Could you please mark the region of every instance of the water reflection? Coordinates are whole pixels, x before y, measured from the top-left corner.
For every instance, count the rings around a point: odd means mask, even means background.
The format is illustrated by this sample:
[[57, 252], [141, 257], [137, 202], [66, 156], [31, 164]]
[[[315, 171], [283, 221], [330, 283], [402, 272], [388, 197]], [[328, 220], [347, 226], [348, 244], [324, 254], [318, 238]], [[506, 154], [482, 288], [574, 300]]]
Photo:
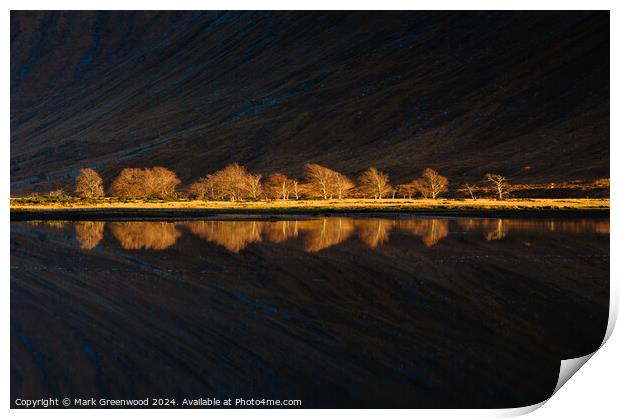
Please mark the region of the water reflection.
[[104, 233], [105, 222], [97, 221], [84, 221], [75, 223], [75, 230], [76, 238], [81, 249], [88, 250], [92, 249], [98, 245], [103, 239]]
[[286, 220], [284, 221], [278, 221], [274, 222], [266, 223], [263, 230], [268, 240], [275, 243], [281, 243], [291, 239], [297, 238], [299, 235], [299, 220]]
[[304, 244], [304, 250], [308, 252], [317, 252], [338, 244], [348, 239], [353, 233], [355, 229], [354, 219], [346, 218], [323, 218], [316, 220], [308, 220], [300, 222], [300, 229], [306, 233]]
[[466, 218], [460, 218], [455, 221], [459, 228], [468, 231], [486, 231], [485, 236], [489, 235], [493, 237], [506, 237], [510, 229], [525, 231], [529, 230], [564, 233], [585, 233], [610, 234], [610, 225], [609, 220], [595, 219], [562, 219], [558, 220], [554, 219], [488, 219]]
[[[221, 246], [231, 252], [238, 253], [251, 244], [260, 242], [283, 243], [290, 240], [299, 240], [307, 253], [319, 252], [338, 245], [350, 239], [357, 239], [373, 250], [388, 243], [391, 235], [397, 233], [418, 237], [425, 247], [435, 247], [451, 233], [464, 233], [489, 241], [498, 241], [507, 238], [510, 232], [590, 233], [595, 234], [609, 234], [609, 220], [528, 220], [506, 219], [447, 219], [413, 218], [404, 219], [324, 217], [309, 219], [268, 221], [258, 220], [216, 220], [173, 222], [146, 221], [122, 222], [83, 221], [74, 223], [76, 240], [81, 249], [88, 250], [95, 248], [104, 239], [106, 223], [111, 234], [122, 248], [128, 250], [137, 250], [141, 249], [162, 250], [173, 246], [184, 233], [193, 235], [207, 241]], [[71, 224], [66, 222], [33, 222], [29, 224], [60, 230]]]
[[363, 242], [369, 247], [374, 249], [388, 241], [390, 232], [395, 225], [395, 221], [393, 220], [377, 219], [379, 220], [372, 219], [370, 220], [359, 220], [357, 224], [358, 236], [362, 242]]
[[187, 223], [190, 232], [205, 240], [216, 243], [230, 251], [236, 253], [245, 248], [248, 244], [261, 241], [262, 223], [255, 221], [196, 221]]
[[220, 399], [239, 394], [254, 398], [303, 400], [303, 407], [514, 407], [537, 403], [548, 398], [556, 387], [560, 359], [580, 357], [599, 347], [608, 323], [609, 281], [609, 219], [503, 219], [404, 217], [385, 218], [337, 217], [285, 219], [215, 219], [169, 222], [11, 222], [11, 397], [32, 399], [67, 396], [86, 398], [204, 397], [205, 392]]
[[399, 222], [399, 228], [421, 238], [423, 243], [428, 247], [436, 245], [439, 241], [448, 236], [449, 231], [448, 222], [447, 220], [435, 219], [429, 220], [403, 220]]
[[494, 230], [489, 232], [485, 235], [486, 240], [500, 240], [506, 237], [507, 233], [507, 232], [506, 228], [504, 224], [504, 220], [500, 219], [498, 219]]
[[144, 249], [163, 250], [175, 244], [177, 240], [181, 235], [181, 232], [176, 229], [175, 223], [163, 222], [110, 222], [109, 227], [112, 234], [118, 241], [123, 249], [133, 250]]
[[56, 220], [44, 220], [46, 221], [38, 220], [34, 220], [26, 222], [30, 225], [35, 226], [44, 226], [49, 227], [55, 229], [62, 229], [68, 225], [69, 223], [68, 221]]

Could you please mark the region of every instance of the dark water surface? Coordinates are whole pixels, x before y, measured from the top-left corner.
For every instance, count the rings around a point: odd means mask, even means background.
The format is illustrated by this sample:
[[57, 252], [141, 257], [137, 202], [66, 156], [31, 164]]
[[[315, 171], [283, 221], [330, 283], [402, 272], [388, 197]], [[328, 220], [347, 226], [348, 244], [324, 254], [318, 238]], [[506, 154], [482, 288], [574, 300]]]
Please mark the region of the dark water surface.
[[11, 397], [170, 398], [236, 398], [301, 399], [304, 407], [514, 407], [532, 404], [547, 398], [555, 388], [561, 359], [582, 356], [596, 349], [604, 336], [608, 314], [609, 286], [609, 219], [548, 220], [403, 218], [399, 219], [331, 217], [282, 221], [87, 222], [11, 222]]

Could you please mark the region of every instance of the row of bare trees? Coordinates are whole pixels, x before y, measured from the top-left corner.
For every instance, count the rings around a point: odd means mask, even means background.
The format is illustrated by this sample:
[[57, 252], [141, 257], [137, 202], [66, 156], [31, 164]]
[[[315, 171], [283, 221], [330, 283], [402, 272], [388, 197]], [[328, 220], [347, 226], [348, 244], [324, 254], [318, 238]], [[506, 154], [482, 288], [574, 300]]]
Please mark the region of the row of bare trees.
[[[263, 179], [262, 175], [252, 173], [237, 163], [233, 163], [218, 171], [201, 178], [190, 185], [187, 191], [190, 197], [202, 199], [238, 201], [248, 199], [258, 200], [262, 198], [286, 200], [307, 198], [330, 199], [341, 199], [352, 196], [379, 199], [400, 197], [410, 199], [416, 196], [435, 199], [448, 191], [448, 179], [431, 168], [424, 169], [420, 177], [403, 184], [392, 186], [388, 174], [374, 167], [370, 167], [359, 176], [357, 184], [350, 178], [330, 168], [315, 163], [305, 164], [304, 169], [304, 181], [301, 182], [282, 173], [274, 173]], [[174, 172], [161, 166], [151, 168], [125, 168], [112, 183], [109, 192], [112, 196], [130, 198], [177, 197], [177, 187], [181, 182]], [[104, 196], [103, 182], [97, 171], [87, 168], [81, 170], [76, 182], [75, 192], [78, 196], [96, 198]], [[508, 184], [505, 177], [497, 174], [486, 174], [485, 178], [498, 198], [503, 200], [508, 190]], [[477, 198], [476, 194], [484, 188], [467, 184], [458, 190], [467, 194], [473, 199]]]
[[[496, 197], [501, 200], [509, 193], [511, 188], [507, 178], [502, 175], [490, 173], [484, 174], [484, 179], [490, 186], [489, 188]], [[472, 199], [478, 199], [478, 193], [485, 190], [484, 188], [477, 185], [466, 183], [459, 190], [460, 192], [465, 193]]]
[[[110, 187], [109, 192], [112, 196], [128, 198], [143, 198], [176, 196], [176, 188], [181, 182], [174, 172], [168, 169], [161, 167], [155, 167], [151, 168], [126, 168], [121, 171], [119, 175], [115, 178]], [[75, 190], [77, 196], [91, 198], [99, 198], [104, 196], [104, 190], [103, 181], [100, 175], [92, 169], [88, 168], [83, 168], [77, 178]]]
[[251, 173], [237, 163], [233, 163], [221, 170], [202, 178], [190, 185], [188, 191], [191, 196], [202, 199], [207, 198], [215, 200], [227, 200], [236, 201], [250, 198], [257, 199], [263, 194], [262, 175]]
[[382, 199], [398, 195], [411, 198], [418, 193], [425, 197], [436, 198], [447, 190], [448, 180], [431, 169], [426, 169], [420, 178], [394, 188], [390, 183], [388, 174], [374, 167], [365, 170], [359, 177], [358, 185], [348, 177], [330, 168], [314, 163], [307, 164], [304, 168], [304, 183], [280, 173], [270, 174], [263, 183], [261, 175], [251, 173], [235, 162], [219, 171], [201, 178], [190, 186], [188, 191], [191, 196], [202, 199], [227, 200], [257, 199], [263, 197], [282, 200], [306, 198], [333, 199], [341, 199], [354, 195]]

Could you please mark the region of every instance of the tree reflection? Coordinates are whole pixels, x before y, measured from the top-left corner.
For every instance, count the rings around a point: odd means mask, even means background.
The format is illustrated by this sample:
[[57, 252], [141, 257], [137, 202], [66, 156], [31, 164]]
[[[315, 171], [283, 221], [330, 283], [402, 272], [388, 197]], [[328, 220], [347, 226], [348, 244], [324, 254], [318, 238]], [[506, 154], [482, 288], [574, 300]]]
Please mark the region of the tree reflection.
[[504, 220], [502, 219], [497, 219], [496, 221], [496, 225], [494, 230], [486, 233], [485, 237], [487, 241], [500, 240], [507, 236], [507, 232], [506, 227], [504, 224]]
[[389, 240], [389, 233], [395, 224], [395, 220], [377, 219], [368, 219], [364, 220], [355, 220], [355, 226], [357, 230], [357, 234], [361, 241], [371, 248], [376, 248]]
[[196, 221], [188, 223], [190, 232], [205, 240], [218, 244], [230, 251], [236, 253], [245, 248], [248, 244], [261, 241], [262, 222], [254, 221]]
[[75, 223], [75, 232], [77, 240], [81, 249], [88, 250], [92, 249], [98, 245], [101, 241], [103, 239], [104, 233], [105, 222], [99, 221], [83, 221]]
[[280, 243], [289, 240], [289, 239], [298, 237], [299, 233], [299, 221], [295, 220], [291, 221], [287, 220], [288, 221], [283, 221], [269, 222], [265, 223], [263, 230], [268, 240], [275, 243]]
[[354, 230], [354, 223], [352, 219], [346, 218], [324, 218], [316, 220], [305, 220], [299, 222], [299, 228], [305, 233], [304, 246], [304, 250], [308, 252], [317, 252], [340, 243], [344, 241], [350, 237]]
[[123, 249], [131, 250], [144, 249], [162, 250], [174, 245], [181, 234], [176, 228], [174, 223], [164, 222], [150, 222], [110, 222], [109, 226], [112, 233], [118, 241]]
[[32, 221], [27, 221], [28, 224], [35, 226], [44, 226], [59, 230], [64, 228], [68, 225], [69, 221], [57, 220], [30, 220]]
[[423, 243], [428, 247], [436, 245], [439, 241], [448, 236], [449, 231], [448, 220], [432, 219], [420, 219], [416, 220], [412, 219], [413, 220], [399, 220], [398, 227], [402, 230], [410, 233], [421, 238]]
[[456, 221], [459, 228], [469, 232], [482, 232], [485, 239], [490, 241], [503, 239], [508, 236], [508, 231], [530, 231], [556, 233], [587, 234], [610, 234], [610, 225], [609, 220], [602, 220], [582, 219], [578, 220], [568, 219], [555, 220], [551, 219], [504, 219], [500, 218], [494, 219], [472, 219], [460, 219]]
[[[302, 238], [305, 252], [318, 252], [344, 242], [355, 234], [360, 241], [370, 248], [375, 249], [389, 241], [391, 233], [396, 230], [419, 237], [424, 245], [428, 247], [434, 246], [449, 235], [449, 219], [359, 219], [340, 217], [325, 217], [312, 219], [269, 221], [216, 220], [185, 222], [157, 222], [147, 221], [125, 222], [109, 222], [110, 231], [124, 249], [147, 249], [162, 250], [174, 245], [182, 233], [179, 228], [186, 230], [203, 239], [221, 246], [236, 254], [251, 244], [266, 241], [274, 243], [282, 243], [288, 240]], [[452, 221], [452, 227], [479, 234], [487, 241], [496, 241], [506, 238], [509, 231], [571, 233], [600, 234], [609, 234], [609, 220], [559, 220], [461, 219]], [[90, 250], [97, 246], [103, 239], [105, 222], [97, 221], [83, 221], [75, 223], [75, 235], [81, 249]], [[60, 229], [68, 223], [29, 222], [34, 225], [44, 225]]]

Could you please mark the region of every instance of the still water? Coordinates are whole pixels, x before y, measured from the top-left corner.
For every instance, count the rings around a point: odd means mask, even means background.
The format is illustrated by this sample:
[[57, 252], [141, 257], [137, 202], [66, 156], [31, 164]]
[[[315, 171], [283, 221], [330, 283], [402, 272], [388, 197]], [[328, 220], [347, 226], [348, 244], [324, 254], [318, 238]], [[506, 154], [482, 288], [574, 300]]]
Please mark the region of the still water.
[[600, 346], [607, 324], [609, 292], [609, 219], [353, 218], [326, 217], [283, 220], [220, 219], [200, 221], [146, 222], [11, 222], [11, 397], [15, 398], [68, 397], [128, 399], [150, 397], [175, 398], [178, 405], [184, 399], [233, 398], [300, 399], [303, 407], [518, 407], [547, 399], [555, 387], [561, 359], [585, 355]]

